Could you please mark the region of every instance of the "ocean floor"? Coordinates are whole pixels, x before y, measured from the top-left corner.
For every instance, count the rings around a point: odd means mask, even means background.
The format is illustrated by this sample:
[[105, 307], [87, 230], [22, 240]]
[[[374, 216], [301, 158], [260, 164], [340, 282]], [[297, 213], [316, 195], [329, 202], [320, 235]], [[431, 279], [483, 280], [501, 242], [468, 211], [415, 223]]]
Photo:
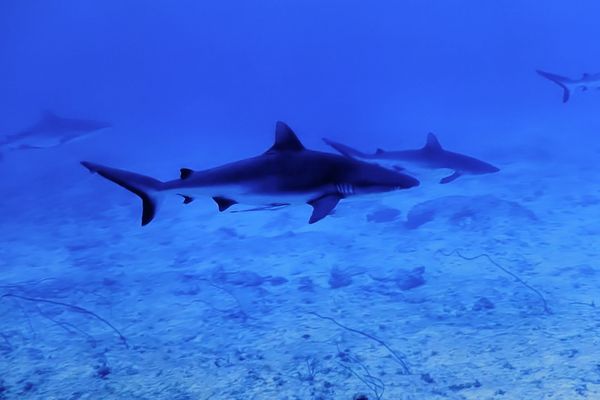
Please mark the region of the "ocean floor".
[[0, 399], [167, 399], [171, 400], [262, 399], [416, 400], [429, 399], [600, 399], [600, 269], [598, 253], [600, 246], [600, 189], [595, 168], [534, 163], [511, 163], [496, 175], [462, 178], [449, 185], [431, 184], [385, 196], [342, 201], [333, 215], [312, 226], [307, 224], [310, 206], [258, 212], [219, 212], [210, 200], [200, 200], [183, 207], [176, 198], [166, 202], [153, 223], [141, 229], [139, 199], [108, 182], [82, 171], [78, 180], [68, 182], [41, 202], [31, 192], [13, 196], [0, 204]]

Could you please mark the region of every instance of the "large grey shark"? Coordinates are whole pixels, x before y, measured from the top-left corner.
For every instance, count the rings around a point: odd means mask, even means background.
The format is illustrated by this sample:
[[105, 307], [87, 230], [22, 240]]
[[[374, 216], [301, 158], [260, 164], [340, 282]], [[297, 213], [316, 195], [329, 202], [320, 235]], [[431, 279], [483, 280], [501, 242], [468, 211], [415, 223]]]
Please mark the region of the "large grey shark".
[[102, 129], [108, 128], [112, 125], [107, 122], [84, 119], [78, 119], [61, 117], [51, 112], [45, 111], [39, 120], [28, 128], [8, 136], [0, 137], [0, 149], [16, 150], [33, 149], [41, 149], [55, 147], [80, 139], [96, 132]]
[[315, 223], [329, 214], [341, 199], [355, 195], [385, 192], [417, 186], [420, 182], [413, 177], [372, 164], [333, 154], [314, 151], [306, 149], [291, 129], [283, 122], [276, 123], [275, 143], [264, 154], [206, 170], [196, 171], [186, 168], [180, 169], [180, 179], [163, 182], [150, 177], [85, 161], [81, 163], [88, 169], [138, 195], [143, 202], [142, 225], [148, 224], [155, 216], [160, 197], [166, 194], [176, 194], [183, 197], [185, 204], [192, 202], [196, 196], [211, 196], [222, 212], [237, 203], [273, 207], [302, 203], [307, 203], [314, 208], [309, 223]]
[[578, 89], [582, 91], [586, 91], [590, 89], [600, 89], [600, 73], [595, 74], [585, 73], [579, 79], [574, 79], [539, 70], [535, 71], [543, 77], [544, 77], [559, 85], [563, 90], [563, 103], [566, 103], [569, 99], [572, 91]]
[[[440, 183], [445, 184], [453, 181], [463, 175], [477, 175], [498, 172], [498, 168], [490, 164], [472, 157], [443, 149], [434, 133], [429, 133], [424, 147], [420, 149], [397, 151], [386, 151], [379, 149], [373, 154], [366, 154], [343, 144], [332, 141], [328, 139], [323, 139], [326, 143], [342, 154], [348, 157], [364, 161], [376, 162], [381, 164], [398, 163], [405, 163], [413, 165], [417, 167], [428, 169], [450, 169], [454, 171], [452, 174], [441, 179]], [[393, 166], [397, 169], [404, 169], [403, 166]]]

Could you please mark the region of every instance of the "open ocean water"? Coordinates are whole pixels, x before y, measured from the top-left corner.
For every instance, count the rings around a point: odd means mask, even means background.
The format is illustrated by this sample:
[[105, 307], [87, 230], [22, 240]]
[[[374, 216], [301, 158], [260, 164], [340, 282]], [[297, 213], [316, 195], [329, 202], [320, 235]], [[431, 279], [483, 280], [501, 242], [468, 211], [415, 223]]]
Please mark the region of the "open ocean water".
[[0, 375], [0, 399], [247, 400], [475, 400], [600, 399], [600, 89], [600, 4], [595, 1], [354, 0], [168, 1], [0, 0]]

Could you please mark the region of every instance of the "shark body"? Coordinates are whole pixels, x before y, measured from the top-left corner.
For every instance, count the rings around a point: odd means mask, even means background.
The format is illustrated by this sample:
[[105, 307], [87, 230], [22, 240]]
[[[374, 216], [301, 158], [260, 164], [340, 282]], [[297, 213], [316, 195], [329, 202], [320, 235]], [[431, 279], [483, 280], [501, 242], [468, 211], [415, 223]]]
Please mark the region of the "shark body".
[[86, 168], [123, 187], [138, 195], [143, 202], [142, 225], [146, 225], [154, 218], [160, 197], [166, 194], [176, 194], [183, 197], [185, 204], [192, 202], [196, 196], [210, 196], [217, 204], [220, 211], [224, 211], [233, 205], [239, 203], [270, 207], [307, 203], [314, 208], [309, 223], [315, 223], [329, 214], [341, 199], [355, 195], [386, 192], [413, 187], [419, 184], [418, 180], [410, 176], [375, 165], [334, 154], [312, 151], [305, 148], [291, 129], [284, 123], [278, 122], [276, 126], [276, 139], [272, 147], [265, 154], [197, 172], [187, 168], [180, 169], [180, 178], [166, 182], [132, 172], [116, 169], [85, 161], [81, 162]]
[[0, 137], [0, 149], [15, 150], [40, 149], [56, 147], [82, 138], [101, 130], [112, 126], [105, 122], [85, 119], [63, 118], [51, 112], [44, 112], [41, 118], [35, 123], [28, 128], [8, 136]]
[[[443, 149], [434, 133], [429, 133], [424, 147], [420, 149], [396, 151], [387, 151], [379, 149], [373, 154], [364, 153], [343, 144], [332, 141], [328, 139], [323, 139], [326, 143], [345, 156], [358, 160], [376, 162], [382, 164], [392, 164], [395, 169], [404, 170], [404, 164], [408, 164], [419, 168], [430, 169], [449, 169], [454, 170], [452, 174], [441, 179], [440, 183], [445, 184], [451, 182], [464, 175], [477, 175], [498, 172], [498, 168], [481, 160], [462, 154]], [[393, 165], [396, 163], [402, 163], [399, 165]]]
[[600, 73], [594, 74], [584, 73], [579, 79], [574, 79], [539, 70], [535, 71], [543, 77], [559, 85], [563, 90], [563, 103], [566, 103], [570, 98], [572, 92], [576, 90], [585, 91], [592, 89], [596, 90], [600, 89]]

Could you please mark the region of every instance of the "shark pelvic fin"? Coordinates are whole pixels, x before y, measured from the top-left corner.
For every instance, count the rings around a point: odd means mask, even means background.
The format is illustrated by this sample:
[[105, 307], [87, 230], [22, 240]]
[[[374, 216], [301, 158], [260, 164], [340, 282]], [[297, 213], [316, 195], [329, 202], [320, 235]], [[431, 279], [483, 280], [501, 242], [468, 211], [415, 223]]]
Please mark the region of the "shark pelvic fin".
[[442, 147], [434, 133], [428, 133], [428, 134], [426, 143], [423, 149], [426, 150], [434, 151], [438, 151], [442, 150]]
[[454, 173], [448, 176], [441, 179], [440, 182], [442, 184], [446, 184], [451, 182], [457, 179], [462, 175], [460, 172], [456, 171]]
[[307, 203], [313, 207], [313, 211], [311, 216], [309, 220], [309, 224], [312, 224], [322, 219], [331, 213], [341, 199], [340, 195], [332, 194], [328, 194], [310, 201]]
[[275, 142], [273, 145], [266, 153], [270, 153], [284, 151], [301, 151], [305, 150], [305, 148], [296, 135], [288, 125], [281, 121], [277, 121], [276, 126], [275, 138]]
[[191, 203], [194, 199], [193, 197], [189, 196], [179, 193], [177, 194], [182, 197], [183, 197], [183, 204], [187, 204]]
[[180, 179], [184, 180], [190, 177], [194, 171], [192, 169], [186, 168], [181, 168], [180, 171]]
[[108, 167], [85, 161], [80, 163], [91, 172], [96, 173], [130, 191], [140, 197], [143, 205], [142, 218], [142, 226], [146, 225], [152, 221], [156, 214], [159, 194], [164, 184], [156, 179], [147, 176], [123, 170]]
[[230, 207], [238, 203], [237, 201], [223, 197], [216, 196], [212, 198], [216, 203], [218, 206], [220, 212], [222, 212], [226, 210]]

